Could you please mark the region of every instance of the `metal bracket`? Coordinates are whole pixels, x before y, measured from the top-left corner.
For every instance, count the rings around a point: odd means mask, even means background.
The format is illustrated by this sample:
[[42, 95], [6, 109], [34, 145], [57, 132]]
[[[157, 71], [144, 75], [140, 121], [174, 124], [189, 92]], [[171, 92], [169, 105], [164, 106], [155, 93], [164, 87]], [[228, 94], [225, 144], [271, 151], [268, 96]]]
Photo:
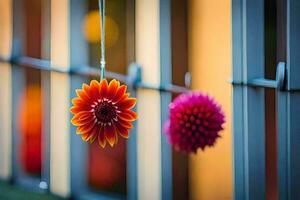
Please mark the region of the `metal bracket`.
[[131, 63], [128, 68], [127, 76], [126, 81], [127, 85], [131, 87], [133, 87], [137, 85], [142, 82], [142, 69], [140, 65], [136, 63]]
[[254, 87], [258, 87], [271, 88], [277, 89], [283, 91], [286, 87], [286, 67], [285, 62], [279, 62], [277, 66], [276, 73], [276, 80], [272, 80], [263, 78], [256, 78], [248, 80], [246, 83], [242, 82], [236, 82], [232, 81], [231, 83], [234, 85], [246, 85]]
[[185, 81], [188, 86], [184, 87], [176, 85], [171, 84], [163, 85], [158, 85], [154, 84], [146, 83], [142, 81], [142, 69], [140, 65], [136, 63], [133, 63], [129, 65], [127, 78], [126, 81], [127, 85], [134, 88], [141, 88], [153, 90], [157, 90], [162, 92], [181, 93], [188, 92], [189, 90], [189, 86], [191, 81], [191, 77], [190, 74], [186, 75], [185, 77]]
[[277, 88], [280, 90], [284, 90], [286, 85], [286, 67], [285, 62], [279, 62], [277, 66], [276, 75]]

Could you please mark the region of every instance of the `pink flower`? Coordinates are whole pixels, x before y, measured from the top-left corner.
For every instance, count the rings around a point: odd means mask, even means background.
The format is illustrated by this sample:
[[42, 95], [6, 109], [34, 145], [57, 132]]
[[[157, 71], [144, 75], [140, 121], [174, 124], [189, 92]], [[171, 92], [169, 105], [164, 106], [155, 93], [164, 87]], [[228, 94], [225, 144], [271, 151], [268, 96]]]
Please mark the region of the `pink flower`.
[[218, 137], [220, 137], [219, 132], [224, 129], [222, 126], [225, 121], [224, 118], [224, 114], [221, 108], [213, 98], [203, 94], [199, 92], [192, 92], [183, 94], [175, 98], [173, 102], [169, 106], [169, 120], [165, 124], [165, 132], [170, 142], [176, 150], [186, 152], [192, 152], [196, 153], [198, 148], [204, 150], [206, 146], [210, 147], [214, 145]]

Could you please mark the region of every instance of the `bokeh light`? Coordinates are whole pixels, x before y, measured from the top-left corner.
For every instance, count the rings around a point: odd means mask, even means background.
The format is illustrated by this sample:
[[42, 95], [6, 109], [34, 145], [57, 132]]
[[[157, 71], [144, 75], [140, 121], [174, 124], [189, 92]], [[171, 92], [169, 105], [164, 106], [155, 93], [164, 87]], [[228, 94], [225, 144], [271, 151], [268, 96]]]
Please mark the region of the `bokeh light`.
[[126, 192], [126, 142], [124, 138], [120, 138], [118, 144], [113, 148], [106, 148], [102, 149], [95, 143], [89, 145], [88, 164], [88, 180], [89, 186], [94, 189], [99, 190], [125, 194]]
[[20, 146], [21, 164], [24, 172], [34, 175], [39, 175], [41, 172], [41, 152], [42, 146], [41, 148], [42, 124], [42, 112], [41, 89], [38, 85], [29, 85], [23, 92], [21, 97], [19, 101], [19, 114], [18, 112], [19, 120], [19, 130], [21, 134]]
[[[101, 33], [100, 30], [100, 19], [99, 12], [96, 10], [89, 12], [85, 17], [83, 21], [82, 31], [83, 31], [86, 40], [91, 43], [96, 43], [100, 42]], [[106, 48], [108, 48], [112, 46], [117, 42], [119, 35], [119, 29], [118, 25], [115, 21], [115, 20], [108, 16], [105, 16], [105, 44]]]

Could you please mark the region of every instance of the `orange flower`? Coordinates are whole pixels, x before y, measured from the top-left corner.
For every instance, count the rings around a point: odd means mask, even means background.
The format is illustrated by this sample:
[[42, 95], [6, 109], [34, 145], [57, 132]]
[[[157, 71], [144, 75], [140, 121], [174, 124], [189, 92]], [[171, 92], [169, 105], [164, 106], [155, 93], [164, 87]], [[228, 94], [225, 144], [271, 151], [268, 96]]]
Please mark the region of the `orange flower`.
[[120, 85], [120, 82], [115, 80], [110, 81], [109, 86], [106, 79], [103, 79], [100, 83], [96, 80], [92, 80], [89, 85], [83, 83], [82, 89], [76, 89], [77, 97], [71, 100], [74, 106], [69, 110], [75, 115], [70, 122], [77, 127], [76, 134], [81, 134], [83, 140], [93, 142], [97, 139], [100, 146], [104, 148], [106, 144], [106, 140], [112, 147], [118, 140], [118, 134], [125, 138], [129, 138], [129, 129], [133, 128], [132, 122], [137, 119], [137, 114], [131, 110], [136, 103], [136, 98], [129, 98], [129, 93], [126, 93], [127, 85]]

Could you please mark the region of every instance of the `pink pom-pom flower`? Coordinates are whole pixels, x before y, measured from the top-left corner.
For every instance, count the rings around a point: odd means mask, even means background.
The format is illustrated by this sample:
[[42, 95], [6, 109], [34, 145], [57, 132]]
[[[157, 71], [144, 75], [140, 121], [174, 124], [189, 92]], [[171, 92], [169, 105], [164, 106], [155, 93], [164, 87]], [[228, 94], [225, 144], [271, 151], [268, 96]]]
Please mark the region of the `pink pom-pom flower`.
[[175, 98], [173, 102], [169, 106], [169, 120], [165, 124], [164, 129], [169, 141], [174, 147], [176, 150], [189, 153], [190, 152], [196, 153], [198, 148], [205, 149], [205, 147], [210, 147], [214, 145], [218, 137], [220, 137], [219, 132], [224, 129], [222, 126], [225, 121], [225, 117], [223, 112], [220, 106], [212, 97], [203, 94], [199, 92], [191, 92], [182, 94]]

